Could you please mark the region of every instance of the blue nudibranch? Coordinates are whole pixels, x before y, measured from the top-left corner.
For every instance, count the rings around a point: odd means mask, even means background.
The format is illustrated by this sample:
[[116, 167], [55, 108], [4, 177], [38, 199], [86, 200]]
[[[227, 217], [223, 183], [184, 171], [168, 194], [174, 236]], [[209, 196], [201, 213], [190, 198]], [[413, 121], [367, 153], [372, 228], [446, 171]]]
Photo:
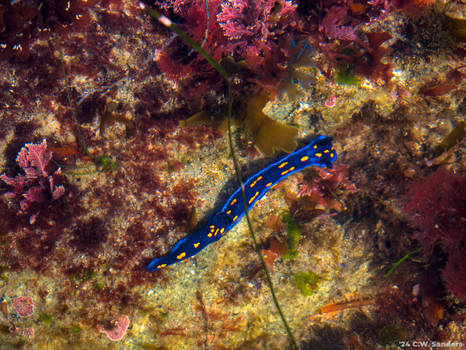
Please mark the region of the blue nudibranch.
[[[244, 182], [244, 189], [249, 211], [258, 200], [262, 198], [269, 189], [285, 178], [294, 173], [310, 166], [331, 167], [337, 156], [332, 144], [332, 138], [322, 135], [313, 139], [310, 143], [277, 161], [273, 162]], [[154, 271], [188, 258], [196, 254], [210, 244], [217, 241], [238, 223], [245, 213], [240, 188], [238, 188], [230, 197], [222, 208], [212, 216], [202, 228], [177, 242], [168, 254], [153, 260], [147, 265], [147, 270]]]

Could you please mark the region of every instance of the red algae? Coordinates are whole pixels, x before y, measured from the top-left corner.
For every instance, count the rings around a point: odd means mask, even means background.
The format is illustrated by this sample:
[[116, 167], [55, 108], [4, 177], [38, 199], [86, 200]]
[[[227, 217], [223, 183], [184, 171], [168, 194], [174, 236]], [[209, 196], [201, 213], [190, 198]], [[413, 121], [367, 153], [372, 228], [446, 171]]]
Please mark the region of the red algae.
[[466, 229], [464, 225], [464, 219], [466, 215], [466, 206], [464, 202], [466, 185], [466, 177], [455, 174], [451, 171], [440, 168], [422, 181], [412, 184], [408, 194], [409, 201], [405, 208], [406, 212], [412, 215], [412, 221], [419, 229], [417, 237], [427, 253], [432, 253], [435, 244], [439, 243], [441, 248], [448, 256], [448, 261], [443, 273], [447, 288], [451, 291], [461, 300], [466, 300], [466, 281], [465, 277], [466, 265], [465, 251], [466, 235]]
[[30, 224], [34, 224], [38, 217], [41, 207], [47, 206], [51, 201], [56, 201], [65, 194], [65, 189], [63, 185], [56, 184], [63, 181], [60, 168], [52, 172], [49, 165], [52, 158], [52, 152], [48, 150], [45, 138], [40, 144], [34, 144], [30, 143], [25, 145], [18, 154], [16, 160], [23, 172], [14, 177], [10, 177], [5, 174], [0, 175], [0, 179], [8, 185], [13, 187], [13, 190], [3, 195], [10, 200], [14, 200], [18, 197], [23, 197], [19, 202], [19, 209], [18, 214], [32, 214], [29, 218]]
[[463, 301], [466, 300], [466, 260], [464, 256], [464, 251], [459, 250], [454, 252], [449, 257], [448, 261], [442, 272], [442, 276], [445, 282], [448, 289], [459, 299]]
[[234, 316], [229, 313], [219, 310], [215, 307], [207, 306], [200, 291], [195, 292], [196, 303], [192, 306], [195, 312], [193, 316], [193, 322], [187, 327], [183, 325], [182, 327], [173, 327], [166, 329], [161, 332], [161, 336], [165, 337], [176, 336], [182, 336], [193, 339], [199, 348], [204, 348], [206, 347], [223, 349], [222, 341], [229, 333], [241, 333], [245, 327], [245, 324], [242, 316]]
[[130, 323], [129, 317], [125, 315], [123, 315], [115, 319], [110, 322], [112, 328], [111, 329], [107, 329], [100, 325], [97, 326], [97, 330], [102, 333], [106, 334], [107, 337], [112, 341], [117, 341], [121, 340], [124, 336], [125, 335]]
[[13, 300], [13, 307], [17, 313], [20, 317], [27, 317], [31, 316], [34, 312], [34, 303], [32, 297], [18, 297]]
[[440, 168], [423, 180], [412, 184], [409, 189], [408, 196], [409, 201], [405, 208], [406, 212], [412, 215], [412, 220], [420, 230], [417, 236], [424, 247], [430, 251], [432, 250], [434, 245], [439, 241], [446, 252], [455, 252], [466, 244], [466, 229], [464, 225], [464, 219], [466, 215], [466, 207], [464, 200], [466, 193], [466, 177], [458, 175], [449, 170]]

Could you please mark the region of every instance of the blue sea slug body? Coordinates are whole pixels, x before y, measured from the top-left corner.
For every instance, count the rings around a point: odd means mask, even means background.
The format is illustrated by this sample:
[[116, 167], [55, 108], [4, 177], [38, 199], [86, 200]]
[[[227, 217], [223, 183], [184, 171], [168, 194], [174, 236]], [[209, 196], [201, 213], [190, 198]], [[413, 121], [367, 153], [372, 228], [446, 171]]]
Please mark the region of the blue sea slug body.
[[[244, 188], [247, 204], [247, 210], [251, 209], [258, 200], [262, 198], [269, 189], [282, 180], [292, 174], [310, 166], [331, 167], [337, 156], [332, 144], [332, 138], [322, 135], [316, 137], [307, 145], [270, 164], [250, 177], [244, 184]], [[158, 270], [175, 263], [186, 259], [196, 254], [209, 245], [217, 241], [238, 223], [245, 214], [240, 187], [229, 198], [223, 207], [213, 215], [201, 229], [188, 235], [176, 243], [169, 253], [161, 257], [156, 258], [148, 264], [147, 270], [152, 271]]]

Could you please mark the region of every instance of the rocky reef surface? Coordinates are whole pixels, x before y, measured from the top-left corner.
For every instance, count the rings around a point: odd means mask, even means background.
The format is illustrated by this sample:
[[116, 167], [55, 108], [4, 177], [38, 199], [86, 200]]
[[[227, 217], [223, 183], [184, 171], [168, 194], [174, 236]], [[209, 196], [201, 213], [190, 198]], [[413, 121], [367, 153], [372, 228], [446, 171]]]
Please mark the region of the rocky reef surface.
[[332, 170], [310, 168], [293, 175], [276, 186], [250, 211], [253, 227], [282, 308], [300, 349], [374, 349], [439, 347], [457, 349], [465, 347], [466, 255], [466, 205], [464, 119], [466, 112], [465, 84], [464, 1], [415, 0], [340, 1], [230, 0], [179, 0], [147, 2], [106, 0], [34, 1], [1, 1], [0, 10], [0, 349], [292, 349], [276, 309], [245, 220], [218, 241], [189, 259], [156, 272], [146, 271], [147, 262], [168, 252], [175, 243], [207, 219], [238, 186], [228, 144], [226, 82], [192, 47], [148, 14], [147, 9], [152, 4], [204, 47], [233, 77], [233, 141], [244, 179], [316, 134], [332, 135], [338, 158]]

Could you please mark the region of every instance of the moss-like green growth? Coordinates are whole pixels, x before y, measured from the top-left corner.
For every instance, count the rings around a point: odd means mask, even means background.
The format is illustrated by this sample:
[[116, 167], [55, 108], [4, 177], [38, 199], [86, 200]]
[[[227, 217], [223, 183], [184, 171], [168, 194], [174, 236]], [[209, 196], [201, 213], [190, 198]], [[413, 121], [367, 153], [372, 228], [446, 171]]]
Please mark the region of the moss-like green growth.
[[315, 293], [321, 279], [318, 275], [311, 271], [307, 272], [302, 272], [294, 274], [293, 276], [297, 287], [303, 295], [308, 296], [310, 296]]
[[294, 220], [289, 213], [282, 214], [282, 219], [287, 225], [287, 236], [286, 245], [288, 249], [287, 253], [283, 255], [282, 259], [285, 260], [293, 259], [297, 257], [299, 252], [296, 248], [298, 244], [301, 237], [301, 231], [298, 225]]
[[359, 86], [361, 82], [359, 78], [357, 76], [351, 75], [350, 70], [348, 69], [346, 70], [337, 72], [335, 76], [335, 81], [339, 84], [344, 85], [348, 85]]
[[75, 324], [73, 324], [70, 329], [72, 333], [77, 334], [81, 332], [81, 327], [79, 325]]
[[69, 170], [63, 171], [63, 174], [73, 176], [80, 176], [93, 175], [99, 172], [113, 171], [118, 169], [119, 165], [118, 161], [113, 158], [113, 157], [105, 155], [100, 155], [93, 158], [93, 162], [80, 166], [66, 166]]
[[385, 327], [381, 329], [378, 335], [378, 342], [383, 345], [389, 345], [398, 343], [402, 340], [407, 339], [408, 335], [407, 330], [402, 327], [398, 325], [394, 324], [386, 326]]
[[109, 156], [100, 156], [96, 158], [95, 162], [98, 167], [103, 171], [112, 171], [117, 169], [118, 168], [118, 164], [116, 160]]
[[83, 272], [78, 274], [74, 274], [72, 277], [72, 280], [78, 285], [86, 282], [96, 277], [96, 272], [91, 270], [87, 270]]
[[96, 281], [93, 284], [94, 288], [98, 290], [103, 290], [104, 286], [102, 282]]
[[40, 321], [47, 324], [52, 322], [54, 320], [54, 316], [52, 314], [42, 313], [39, 317]]

